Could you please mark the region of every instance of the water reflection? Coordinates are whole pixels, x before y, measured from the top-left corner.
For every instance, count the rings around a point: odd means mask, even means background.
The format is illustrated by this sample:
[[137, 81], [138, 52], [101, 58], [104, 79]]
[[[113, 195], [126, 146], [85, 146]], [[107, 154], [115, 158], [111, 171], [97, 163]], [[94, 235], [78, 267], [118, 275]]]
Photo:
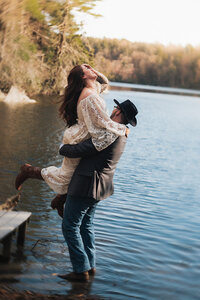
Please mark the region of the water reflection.
[[[180, 300], [199, 299], [200, 269], [199, 213], [200, 175], [199, 161], [200, 103], [199, 98], [113, 90], [105, 96], [110, 112], [114, 103], [109, 100], [115, 98], [120, 101], [129, 98], [135, 102], [139, 111], [137, 129], [131, 129], [126, 148], [115, 175], [115, 194], [107, 200], [100, 203], [95, 217], [97, 256], [97, 275], [88, 286], [72, 285], [51, 274], [58, 273], [66, 273], [71, 271], [69, 256], [61, 231], [61, 218], [49, 207], [54, 194], [43, 182], [35, 180], [25, 182], [18, 209], [33, 212], [28, 229], [23, 256], [16, 256], [16, 249], [13, 248], [11, 261], [7, 266], [0, 265], [0, 279], [14, 281], [9, 283], [12, 287], [45, 293], [68, 294], [93, 294], [112, 299], [177, 299], [177, 294]], [[14, 184], [15, 175], [21, 163], [28, 162], [41, 167], [51, 165], [59, 166], [62, 160], [58, 153], [64, 127], [57, 114], [57, 106], [48, 98], [43, 98], [31, 106], [23, 106], [13, 109], [0, 102], [0, 118], [1, 122], [0, 133], [0, 177], [1, 201], [15, 193]]]

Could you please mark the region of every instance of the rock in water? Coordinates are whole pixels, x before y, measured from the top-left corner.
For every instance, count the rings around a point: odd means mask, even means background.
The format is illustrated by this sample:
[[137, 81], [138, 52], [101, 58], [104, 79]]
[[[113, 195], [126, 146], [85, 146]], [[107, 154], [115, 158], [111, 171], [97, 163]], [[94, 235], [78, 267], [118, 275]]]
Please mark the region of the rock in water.
[[15, 195], [14, 195], [9, 198], [7, 198], [7, 200], [1, 205], [0, 206], [0, 210], [10, 210], [14, 209], [17, 205], [19, 201], [20, 197], [20, 193], [19, 193]]
[[16, 86], [12, 86], [9, 92], [6, 96], [4, 100], [4, 102], [12, 104], [21, 103], [35, 103], [36, 101], [32, 99], [31, 99], [27, 96], [23, 90], [19, 90]]
[[6, 96], [3, 92], [2, 93], [0, 89], [0, 101], [4, 101]]

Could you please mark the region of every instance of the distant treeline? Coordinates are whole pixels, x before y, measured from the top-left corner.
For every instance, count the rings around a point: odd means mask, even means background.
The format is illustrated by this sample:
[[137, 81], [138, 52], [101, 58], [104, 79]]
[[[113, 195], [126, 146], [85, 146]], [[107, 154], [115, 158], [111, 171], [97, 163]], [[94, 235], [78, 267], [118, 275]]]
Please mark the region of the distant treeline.
[[125, 40], [111, 39], [105, 38], [101, 39], [97, 38], [89, 38], [90, 45], [94, 49], [95, 63], [96, 68], [106, 74], [111, 81], [128, 82], [132, 83], [154, 85], [159, 86], [178, 87], [185, 88], [200, 89], [200, 47], [195, 48], [190, 45], [185, 47], [170, 45], [171, 46], [166, 46], [159, 44], [150, 44], [134, 42], [135, 43]]
[[66, 85], [68, 72], [76, 64], [88, 63], [106, 75], [112, 81], [119, 81], [143, 84], [177, 87], [200, 89], [200, 48], [171, 46], [166, 47], [158, 44], [133, 43], [126, 40], [87, 38], [78, 34], [81, 25], [77, 21], [73, 13], [75, 9], [86, 14], [93, 14], [93, 9], [95, 5], [99, 0], [50, 0], [0, 0], [0, 90], [7, 93], [12, 85], [14, 85], [25, 90], [29, 95], [40, 93], [46, 94], [61, 93]]

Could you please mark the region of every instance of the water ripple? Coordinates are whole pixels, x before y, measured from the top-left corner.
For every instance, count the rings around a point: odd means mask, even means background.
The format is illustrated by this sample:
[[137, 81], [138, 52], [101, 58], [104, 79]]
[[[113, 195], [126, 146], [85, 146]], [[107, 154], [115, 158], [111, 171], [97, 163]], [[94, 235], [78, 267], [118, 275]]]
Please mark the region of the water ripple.
[[[99, 203], [96, 214], [95, 222], [97, 257], [97, 274], [93, 282], [83, 289], [83, 294], [96, 295], [115, 300], [137, 299], [152, 300], [194, 300], [199, 299], [200, 273], [199, 204], [200, 186], [199, 155], [200, 143], [199, 137], [200, 127], [200, 103], [198, 98], [114, 90], [105, 96], [109, 111], [113, 108], [112, 98], [122, 99], [134, 99], [139, 111], [137, 128], [131, 128], [125, 151], [119, 163], [115, 176], [115, 193], [110, 198]], [[21, 198], [18, 209], [32, 212], [31, 222], [28, 227], [26, 243], [23, 256], [17, 258], [15, 248], [12, 249], [12, 259], [9, 265], [0, 265], [0, 281], [9, 283], [13, 287], [41, 292], [73, 295], [77, 287], [62, 281], [51, 273], [65, 273], [71, 270], [69, 255], [61, 230], [61, 219], [50, 207], [50, 203], [55, 195], [44, 183], [30, 180], [24, 184]], [[0, 103], [1, 126], [0, 131], [1, 146], [0, 153], [0, 172], [1, 202], [15, 193], [14, 180], [20, 165], [25, 162], [40, 166], [60, 165], [63, 159], [57, 154], [64, 127], [57, 115], [57, 109], [49, 100], [35, 105], [24, 110], [22, 106], [12, 110], [4, 104]], [[78, 289], [82, 290], [81, 284]]]

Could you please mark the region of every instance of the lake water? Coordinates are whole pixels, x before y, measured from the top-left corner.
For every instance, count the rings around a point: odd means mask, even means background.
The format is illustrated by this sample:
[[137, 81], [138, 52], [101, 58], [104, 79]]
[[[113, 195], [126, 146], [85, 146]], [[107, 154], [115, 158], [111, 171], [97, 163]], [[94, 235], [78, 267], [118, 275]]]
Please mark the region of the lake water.
[[[101, 202], [98, 207], [95, 220], [97, 255], [97, 273], [93, 281], [87, 284], [71, 284], [52, 275], [54, 273], [67, 273], [71, 268], [68, 252], [61, 231], [61, 218], [49, 207], [54, 194], [43, 182], [30, 180], [24, 184], [21, 199], [17, 209], [33, 212], [28, 228], [23, 256], [18, 255], [13, 247], [10, 264], [0, 264], [0, 284], [8, 283], [13, 288], [51, 294], [77, 294], [96, 295], [103, 298], [117, 300], [135, 299], [190, 300], [199, 299], [200, 275], [200, 110], [200, 98], [195, 97], [112, 90], [104, 96], [110, 113], [114, 104], [112, 98], [122, 101], [129, 98], [138, 106], [138, 127], [131, 128], [126, 147], [115, 174], [115, 192], [113, 196]], [[43, 97], [35, 104], [13, 106], [0, 102], [0, 192], [0, 199], [3, 203], [6, 198], [16, 193], [14, 187], [15, 176], [21, 164], [27, 162], [41, 167], [53, 165], [60, 166], [62, 158], [58, 154], [58, 148], [61, 141], [64, 127], [57, 115], [57, 107], [52, 99]]]

